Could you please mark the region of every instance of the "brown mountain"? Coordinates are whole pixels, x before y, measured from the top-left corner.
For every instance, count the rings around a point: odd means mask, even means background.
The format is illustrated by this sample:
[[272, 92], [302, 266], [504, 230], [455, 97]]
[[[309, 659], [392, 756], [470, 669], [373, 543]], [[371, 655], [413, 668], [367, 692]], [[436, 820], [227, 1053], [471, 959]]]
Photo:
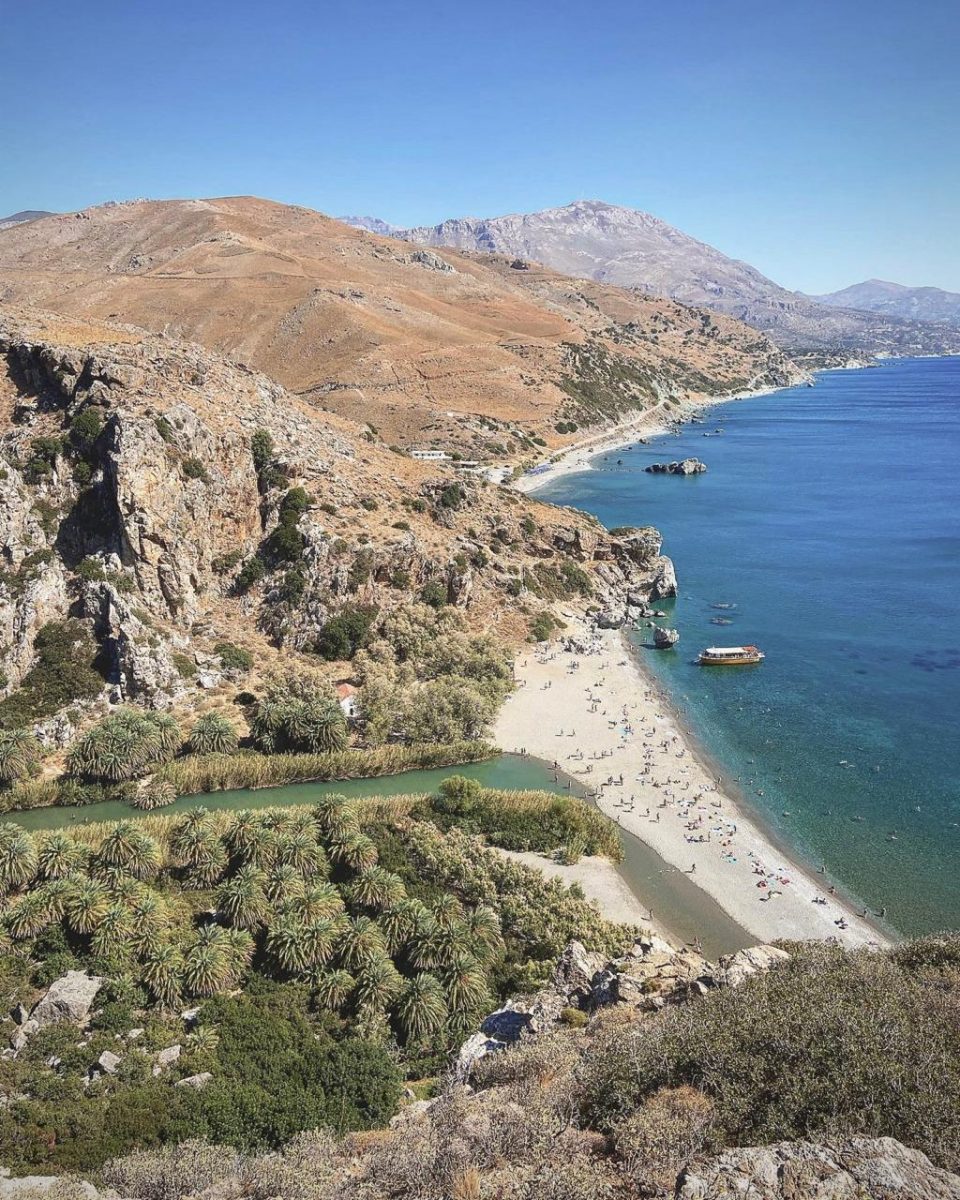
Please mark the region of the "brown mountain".
[[557, 420], [572, 420], [582, 427], [687, 394], [721, 394], [753, 384], [789, 382], [797, 372], [766, 339], [735, 321], [595, 282], [577, 282], [546, 269], [516, 269], [509, 260], [425, 249], [349, 227], [313, 211], [252, 198], [112, 204], [14, 227], [0, 233], [0, 301], [38, 304], [63, 314], [124, 322], [194, 340], [257, 368], [313, 402], [373, 426], [386, 443], [456, 440], [465, 448], [478, 448], [486, 438], [509, 453], [525, 444], [515, 433], [558, 444]]
[[922, 321], [905, 319], [915, 314], [890, 309], [865, 312], [852, 305], [838, 308], [784, 288], [760, 273], [757, 269], [693, 238], [651, 214], [599, 201], [586, 200], [536, 213], [447, 220], [438, 225], [397, 231], [397, 236], [420, 244], [499, 253], [533, 260], [571, 275], [597, 280], [708, 307], [734, 317], [768, 333], [775, 342], [792, 350], [834, 349], [912, 353], [960, 349], [960, 340], [950, 331], [932, 329]]

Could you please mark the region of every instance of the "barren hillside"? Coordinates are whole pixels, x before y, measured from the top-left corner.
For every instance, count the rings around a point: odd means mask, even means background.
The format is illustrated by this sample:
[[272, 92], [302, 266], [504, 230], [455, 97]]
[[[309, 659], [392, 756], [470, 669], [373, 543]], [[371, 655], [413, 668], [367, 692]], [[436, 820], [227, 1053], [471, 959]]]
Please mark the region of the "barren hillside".
[[508, 435], [515, 428], [555, 445], [565, 440], [553, 427], [561, 420], [590, 425], [678, 394], [720, 394], [752, 384], [789, 382], [793, 369], [765, 337], [731, 320], [666, 300], [645, 299], [603, 284], [575, 282], [546, 269], [513, 267], [510, 262], [418, 247], [346, 226], [310, 210], [249, 198], [130, 203], [52, 217], [0, 231], [0, 300], [42, 305], [63, 314], [121, 321], [192, 340], [257, 368], [313, 402], [375, 427], [384, 442], [445, 441], [478, 451], [486, 440], [510, 453], [523, 447]]

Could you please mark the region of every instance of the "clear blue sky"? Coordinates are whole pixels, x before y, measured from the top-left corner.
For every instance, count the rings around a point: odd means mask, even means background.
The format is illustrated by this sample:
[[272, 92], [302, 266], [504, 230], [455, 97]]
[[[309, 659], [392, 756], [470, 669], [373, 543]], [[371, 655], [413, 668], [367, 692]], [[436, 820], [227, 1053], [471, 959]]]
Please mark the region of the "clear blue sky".
[[511, 0], [484, 3], [207, 0], [27, 0], [12, 5], [2, 24], [0, 215], [24, 208], [74, 209], [116, 198], [255, 194], [339, 213], [371, 213], [400, 224], [536, 209], [593, 197], [646, 209], [796, 289], [831, 290], [870, 276], [960, 289], [960, 0]]

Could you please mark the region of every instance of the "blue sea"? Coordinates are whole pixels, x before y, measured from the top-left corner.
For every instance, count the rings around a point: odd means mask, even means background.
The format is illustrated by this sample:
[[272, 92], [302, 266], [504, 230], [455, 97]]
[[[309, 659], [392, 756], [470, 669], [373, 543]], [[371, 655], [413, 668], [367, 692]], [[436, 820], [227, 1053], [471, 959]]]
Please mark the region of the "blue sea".
[[[664, 534], [664, 551], [674, 559], [680, 584], [678, 600], [663, 604], [682, 639], [674, 651], [642, 651], [706, 751], [772, 831], [875, 912], [885, 907], [888, 925], [907, 936], [960, 925], [960, 358], [889, 360], [874, 368], [819, 373], [815, 388], [801, 387], [706, 409], [705, 423], [597, 458], [591, 471], [560, 478], [537, 495], [592, 512], [607, 526], [654, 524]], [[739, 669], [699, 668], [694, 659], [702, 646], [757, 643], [768, 655], [763, 665]], [[693, 478], [644, 474], [645, 465], [688, 456], [701, 457], [709, 472]]]

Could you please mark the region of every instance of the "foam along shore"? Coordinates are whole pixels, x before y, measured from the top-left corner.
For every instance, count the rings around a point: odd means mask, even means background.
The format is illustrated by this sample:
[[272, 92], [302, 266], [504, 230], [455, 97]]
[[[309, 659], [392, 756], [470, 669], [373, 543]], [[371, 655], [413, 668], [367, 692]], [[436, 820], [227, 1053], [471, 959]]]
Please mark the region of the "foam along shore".
[[[591, 460], [604, 452], [616, 450], [640, 439], [661, 436], [674, 426], [688, 421], [708, 408], [724, 403], [766, 395], [783, 389], [779, 387], [766, 386], [754, 388], [750, 387], [736, 393], [719, 396], [679, 400], [676, 407], [668, 409], [662, 401], [639, 416], [619, 423], [604, 431], [569, 446], [513, 482], [512, 486], [517, 490], [529, 494], [562, 476], [591, 469]], [[806, 376], [787, 386], [794, 386], [811, 380], [813, 376]]]
[[[726, 792], [696, 755], [664, 698], [633, 657], [622, 631], [588, 629], [580, 620], [570, 620], [564, 641], [580, 645], [580, 652], [553, 643], [530, 650], [515, 663], [518, 686], [501, 711], [495, 731], [496, 742], [505, 749], [533, 754], [554, 764], [595, 791], [598, 806], [624, 829], [630, 831], [714, 900], [739, 925], [759, 941], [832, 938], [847, 945], [886, 944], [887, 938], [839, 897], [829, 894], [830, 881], [792, 861]], [[659, 915], [669, 929], [670, 913]]]

